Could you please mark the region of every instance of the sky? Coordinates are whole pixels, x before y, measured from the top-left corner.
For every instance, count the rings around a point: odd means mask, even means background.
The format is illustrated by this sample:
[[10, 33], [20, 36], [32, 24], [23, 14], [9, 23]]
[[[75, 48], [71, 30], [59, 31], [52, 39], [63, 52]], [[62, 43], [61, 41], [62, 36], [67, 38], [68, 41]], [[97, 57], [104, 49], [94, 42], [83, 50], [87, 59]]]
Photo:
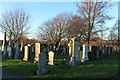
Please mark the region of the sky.
[[[30, 33], [28, 36], [30, 38], [35, 38], [35, 35], [37, 31], [39, 26], [40, 26], [45, 22], [50, 19], [61, 13], [67, 12], [70, 13], [74, 13], [74, 15], [77, 11], [76, 12], [76, 7], [74, 3], [72, 2], [0, 2], [0, 21], [1, 19], [1, 13], [3, 13], [8, 10], [12, 10], [16, 8], [22, 8], [25, 12], [31, 16], [31, 24], [30, 22], [31, 26]], [[107, 26], [111, 26], [110, 27], [114, 24], [116, 19], [118, 19], [118, 4], [116, 4], [116, 5], [111, 8], [113, 9], [109, 9], [107, 14], [111, 15], [111, 16], [116, 18], [111, 21], [107, 22]], [[3, 39], [3, 35], [4, 34], [0, 33], [0, 40]]]

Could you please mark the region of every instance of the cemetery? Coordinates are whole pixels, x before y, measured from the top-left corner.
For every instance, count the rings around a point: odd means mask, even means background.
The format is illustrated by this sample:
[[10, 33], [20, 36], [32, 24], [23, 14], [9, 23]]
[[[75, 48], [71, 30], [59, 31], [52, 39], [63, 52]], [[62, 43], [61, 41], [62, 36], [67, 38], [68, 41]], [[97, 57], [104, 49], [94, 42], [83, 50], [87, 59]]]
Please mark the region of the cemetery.
[[[14, 2], [8, 3], [4, 2], [0, 3], [1, 7], [2, 5], [0, 16], [0, 74], [1, 72], [0, 79], [5, 79], [9, 78], [17, 80], [16, 78], [27, 79], [27, 78], [38, 79], [46, 79], [44, 80], [51, 79], [70, 79], [75, 78], [73, 79], [87, 80], [91, 79], [92, 80], [96, 79], [105, 80], [115, 80], [120, 79], [120, 67], [119, 63], [120, 51], [120, 19], [117, 18], [118, 12], [118, 3], [107, 0], [106, 1], [94, 0], [84, 0], [77, 2], [52, 2], [48, 3], [44, 2], [24, 2], [18, 2], [12, 3]], [[119, 77], [116, 79], [116, 75]], [[119, 6], [120, 8], [120, 1]]]
[[[45, 44], [41, 44], [40, 42], [28, 44], [24, 45], [24, 43], [19, 44], [19, 43], [6, 40], [6, 32], [4, 35], [4, 41], [1, 41], [0, 43], [2, 58], [2, 67], [4, 68], [12, 71], [25, 76], [28, 78], [110, 78], [115, 75], [118, 71], [118, 58], [120, 54], [118, 48], [119, 47], [109, 46], [108, 44], [106, 48], [106, 45], [99, 44], [98, 46], [91, 45], [89, 46], [86, 44], [79, 46], [79, 39], [75, 37], [70, 39], [70, 40], [67, 47], [68, 47], [67, 50], [65, 50], [61, 49], [60, 53], [58, 54], [56, 49], [53, 47], [51, 46], [50, 48], [49, 46]], [[63, 51], [65, 51], [64, 54], [63, 53], [62, 55]]]

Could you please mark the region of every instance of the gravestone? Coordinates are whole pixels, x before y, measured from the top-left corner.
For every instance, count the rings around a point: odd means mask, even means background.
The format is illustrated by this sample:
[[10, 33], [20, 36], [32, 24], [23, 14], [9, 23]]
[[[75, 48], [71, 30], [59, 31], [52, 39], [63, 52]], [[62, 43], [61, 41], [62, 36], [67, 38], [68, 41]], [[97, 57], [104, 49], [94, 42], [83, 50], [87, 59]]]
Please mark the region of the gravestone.
[[19, 44], [20, 43], [16, 42], [16, 46], [15, 50], [14, 59], [18, 59], [19, 57], [20, 49], [19, 48]]
[[20, 56], [19, 54], [20, 59], [23, 59], [24, 57], [24, 41], [21, 41], [20, 46]]
[[96, 46], [89, 46], [89, 50], [88, 55], [89, 60], [92, 61], [96, 59], [96, 50], [97, 50]]
[[24, 56], [23, 61], [27, 61], [28, 59], [28, 46], [25, 46], [25, 50], [24, 48], [25, 52], [24, 50]]
[[48, 64], [50, 65], [54, 65], [54, 54], [51, 50], [48, 54], [49, 56], [49, 60]]
[[32, 60], [32, 48], [31, 44], [28, 44], [28, 59], [31, 60]]
[[113, 54], [113, 47], [110, 47], [110, 53]]
[[4, 45], [2, 45], [2, 51], [4, 51]]
[[35, 43], [35, 55], [34, 62], [38, 62], [39, 58], [40, 50], [40, 43]]
[[10, 58], [11, 60], [12, 56], [12, 47], [9, 47], [8, 50], [8, 58]]
[[24, 42], [22, 41], [21, 40], [21, 45], [20, 50], [23, 51], [24, 46]]
[[35, 53], [35, 47], [34, 43], [31, 43], [32, 49], [32, 53]]
[[100, 53], [100, 49], [98, 45], [97, 48], [96, 57], [97, 59], [100, 58], [99, 53]]
[[74, 65], [79, 65], [80, 64], [80, 60], [79, 57], [80, 59], [78, 52], [78, 40], [80, 39], [76, 38], [72, 38], [70, 41], [70, 43], [68, 43], [69, 49], [69, 65], [76, 66]]
[[110, 46], [108, 44], [108, 55], [110, 55]]
[[103, 54], [102, 51], [103, 53], [102, 48], [102, 44], [100, 42], [99, 51], [99, 56], [100, 58], [104, 55]]
[[12, 41], [10, 41], [8, 51], [8, 58], [12, 59], [13, 57], [13, 50], [14, 46]]
[[88, 54], [88, 44], [82, 45], [83, 47], [83, 53], [81, 62], [89, 61]]
[[103, 46], [102, 51], [104, 57], [105, 54], [105, 46]]
[[37, 75], [42, 75], [47, 73], [48, 71], [46, 68], [46, 55], [45, 51], [44, 51], [40, 53], [39, 56], [38, 66]]
[[94, 55], [94, 61], [96, 59], [97, 53], [97, 46], [92, 46], [92, 50]]

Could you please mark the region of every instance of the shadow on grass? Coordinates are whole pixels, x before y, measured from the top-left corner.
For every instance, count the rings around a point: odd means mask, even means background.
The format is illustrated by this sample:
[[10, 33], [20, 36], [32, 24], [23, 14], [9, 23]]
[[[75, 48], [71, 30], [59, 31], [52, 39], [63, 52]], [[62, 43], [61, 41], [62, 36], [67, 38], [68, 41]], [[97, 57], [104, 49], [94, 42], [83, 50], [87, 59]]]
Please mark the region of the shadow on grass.
[[[118, 71], [118, 62], [117, 60], [118, 56], [116, 55], [112, 55], [114, 56], [109, 56], [105, 58], [96, 60], [96, 61], [85, 62], [83, 65], [76, 66], [74, 67], [70, 67], [70, 68], [66, 65], [64, 64], [65, 60], [58, 58], [60, 59], [54, 59], [54, 64], [56, 65], [52, 66], [48, 65], [45, 67], [50, 71], [45, 75], [41, 75], [39, 76], [33, 74], [36, 72], [36, 71], [38, 67], [38, 64], [34, 63], [29, 62], [31, 61], [25, 62], [18, 60], [8, 60], [8, 59], [3, 62], [3, 66], [7, 66], [5, 68], [20, 74], [26, 76], [27, 76], [31, 78], [109, 78], [116, 74]], [[13, 62], [10, 62], [11, 61]]]

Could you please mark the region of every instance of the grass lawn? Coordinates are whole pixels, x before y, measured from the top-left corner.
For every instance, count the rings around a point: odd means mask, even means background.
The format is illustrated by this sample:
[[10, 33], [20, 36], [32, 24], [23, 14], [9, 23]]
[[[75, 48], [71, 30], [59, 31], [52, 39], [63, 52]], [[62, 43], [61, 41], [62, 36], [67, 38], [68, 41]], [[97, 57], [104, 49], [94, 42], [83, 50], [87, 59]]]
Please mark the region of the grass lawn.
[[30, 61], [25, 62], [17, 59], [2, 59], [2, 64], [3, 68], [7, 69], [20, 74], [25, 76], [29, 78], [109, 78], [116, 74], [118, 71], [118, 56], [120, 56], [120, 55], [115, 54], [115, 55], [108, 56], [97, 60], [96, 61], [92, 61], [86, 62], [82, 65], [76, 66], [75, 67], [71, 67], [68, 69], [63, 69], [60, 67], [66, 66], [68, 66], [64, 64], [66, 56], [64, 56], [62, 57], [61, 55], [57, 56], [56, 55], [54, 61], [55, 65], [53, 66], [47, 65], [47, 67], [45, 67], [49, 70], [48, 74], [44, 75], [39, 75], [41, 76], [34, 75], [34, 72], [36, 72], [38, 65], [37, 63], [33, 63]]

